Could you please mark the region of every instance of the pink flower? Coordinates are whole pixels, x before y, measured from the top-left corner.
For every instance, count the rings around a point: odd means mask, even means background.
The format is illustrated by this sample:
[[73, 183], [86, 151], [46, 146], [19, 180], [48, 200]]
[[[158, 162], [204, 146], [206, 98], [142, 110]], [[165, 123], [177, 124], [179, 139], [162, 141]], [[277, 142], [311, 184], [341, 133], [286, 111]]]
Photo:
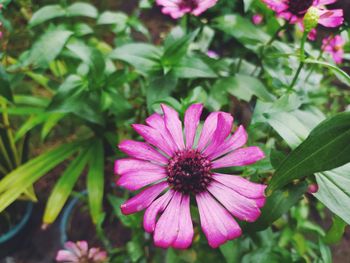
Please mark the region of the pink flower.
[[58, 262], [75, 263], [99, 263], [106, 262], [107, 260], [107, 252], [103, 251], [98, 248], [88, 248], [88, 243], [85, 241], [77, 241], [76, 243], [69, 241], [64, 244], [65, 249], [63, 250], [58, 251], [56, 258], [57, 263]]
[[219, 54], [216, 52], [212, 50], [208, 50], [207, 52], [207, 56], [214, 59], [218, 59], [219, 58]]
[[312, 183], [314, 184], [310, 184], [308, 187], [308, 188], [307, 192], [310, 194], [313, 194], [317, 192], [319, 189], [318, 185], [316, 183]]
[[330, 36], [326, 38], [323, 39], [322, 44], [323, 42], [322, 48], [325, 52], [331, 55], [332, 55], [333, 59], [334, 60], [336, 64], [341, 64], [343, 60], [344, 55], [344, 51], [343, 46], [344, 48], [345, 43], [344, 39], [339, 35], [335, 35], [337, 36]]
[[202, 104], [193, 104], [186, 110], [184, 118], [184, 131], [177, 112], [169, 106], [162, 105], [163, 115], [155, 113], [146, 119], [146, 125], [134, 124], [133, 128], [145, 139], [147, 143], [130, 140], [123, 141], [119, 146], [120, 150], [129, 155], [131, 158], [117, 160], [115, 164], [115, 172], [121, 176], [117, 184], [129, 190], [134, 191], [144, 188], [141, 192], [121, 205], [122, 212], [126, 215], [138, 212], [145, 209], [143, 226], [146, 232], [153, 233], [154, 242], [156, 246], [165, 248], [170, 247], [181, 249], [187, 248], [191, 245], [194, 233], [190, 210], [190, 203], [191, 195], [196, 201], [199, 212], [201, 226], [210, 246], [215, 248], [232, 239], [239, 237], [243, 233], [234, 217], [240, 220], [251, 222], [257, 220], [261, 213], [260, 209], [265, 203], [265, 185], [251, 182], [239, 176], [219, 173], [217, 169], [235, 166], [244, 166], [257, 162], [265, 156], [261, 149], [255, 146], [243, 147], [247, 141], [247, 133], [241, 125], [232, 136], [233, 117], [229, 114], [224, 112], [213, 112], [206, 119], [200, 133], [197, 132], [203, 108]]
[[163, 6], [162, 11], [165, 14], [170, 15], [173, 19], [177, 19], [188, 13], [198, 16], [202, 13], [216, 4], [217, 0], [156, 0], [157, 4], [161, 6]]
[[252, 20], [255, 25], [258, 25], [262, 23], [264, 18], [263, 15], [259, 14], [255, 14], [254, 16], [253, 14]]
[[[331, 4], [336, 2], [338, 0], [261, 0], [271, 9], [277, 13], [277, 16], [283, 18], [288, 21], [292, 24], [298, 24], [303, 31], [303, 18], [308, 9], [312, 6], [317, 8], [319, 11], [319, 19], [318, 23], [326, 27], [337, 27], [341, 25], [344, 21], [343, 14], [343, 9], [326, 10], [325, 5]], [[315, 39], [316, 35], [316, 31], [314, 30], [310, 32], [309, 39]]]

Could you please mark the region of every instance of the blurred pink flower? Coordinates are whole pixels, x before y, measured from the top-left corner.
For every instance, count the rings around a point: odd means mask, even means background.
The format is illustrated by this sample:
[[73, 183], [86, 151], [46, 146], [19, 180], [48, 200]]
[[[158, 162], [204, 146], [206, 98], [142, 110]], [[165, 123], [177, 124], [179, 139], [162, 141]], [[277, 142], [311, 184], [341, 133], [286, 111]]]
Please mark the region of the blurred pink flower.
[[103, 251], [98, 248], [88, 248], [88, 243], [85, 241], [77, 241], [76, 243], [69, 241], [64, 244], [65, 249], [63, 250], [58, 251], [56, 258], [57, 263], [58, 262], [75, 263], [102, 263], [107, 261], [107, 252]]
[[255, 14], [254, 16], [253, 14], [252, 20], [255, 25], [258, 25], [262, 23], [264, 18], [263, 15], [259, 14]]
[[310, 194], [313, 194], [317, 192], [319, 189], [318, 185], [316, 183], [312, 183], [314, 184], [310, 184], [308, 187], [308, 188], [307, 192]]
[[[319, 24], [320, 24], [326, 27], [337, 27], [341, 25], [344, 21], [343, 14], [343, 10], [339, 9], [329, 10], [325, 8], [325, 5], [331, 4], [336, 2], [338, 0], [262, 0], [268, 7], [277, 13], [277, 16], [283, 18], [288, 21], [292, 24], [298, 24], [303, 32], [303, 18], [308, 9], [312, 6], [317, 8], [319, 11]], [[310, 32], [309, 38], [313, 40], [316, 38], [316, 31], [315, 29]]]
[[339, 35], [335, 35], [337, 36], [330, 36], [326, 38], [323, 39], [322, 43], [322, 50], [331, 55], [332, 55], [333, 59], [334, 60], [336, 64], [341, 64], [343, 60], [344, 55], [344, 51], [343, 46], [344, 48], [345, 43], [344, 39]]
[[212, 50], [208, 50], [207, 52], [207, 56], [214, 59], [218, 59], [219, 58], [219, 54], [216, 52]]
[[196, 201], [199, 211], [201, 226], [210, 246], [215, 248], [232, 239], [239, 237], [242, 232], [240, 227], [234, 218], [250, 222], [257, 220], [261, 213], [260, 209], [265, 203], [265, 185], [251, 182], [241, 176], [218, 173], [216, 169], [235, 166], [245, 166], [254, 163], [266, 157], [259, 147], [243, 147], [247, 142], [247, 134], [243, 126], [239, 126], [232, 136], [233, 118], [229, 113], [221, 112], [213, 112], [206, 119], [200, 132], [196, 131], [200, 122], [200, 118], [203, 108], [203, 104], [193, 104], [186, 110], [184, 118], [184, 128], [177, 112], [170, 107], [162, 104], [163, 116], [156, 113], [146, 119], [146, 125], [134, 124], [133, 128], [145, 139], [146, 143], [129, 140], [120, 143], [119, 148], [131, 158], [117, 160], [115, 164], [115, 173], [121, 176], [116, 184], [132, 191], [143, 190], [120, 206], [122, 211], [126, 215], [135, 213], [145, 209], [143, 228], [153, 235], [155, 245], [163, 248], [172, 247], [179, 249], [188, 248], [192, 243], [194, 233], [190, 210], [190, 200], [192, 195]]
[[163, 6], [162, 11], [165, 14], [170, 15], [173, 19], [177, 19], [188, 13], [198, 16], [202, 13], [216, 4], [217, 0], [156, 0], [157, 4], [161, 6]]

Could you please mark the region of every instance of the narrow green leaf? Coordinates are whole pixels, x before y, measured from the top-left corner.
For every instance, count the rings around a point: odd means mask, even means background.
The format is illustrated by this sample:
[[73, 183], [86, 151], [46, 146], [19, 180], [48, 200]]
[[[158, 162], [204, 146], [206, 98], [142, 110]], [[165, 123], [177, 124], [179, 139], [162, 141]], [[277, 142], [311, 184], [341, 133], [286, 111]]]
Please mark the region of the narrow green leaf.
[[347, 223], [343, 221], [340, 217], [336, 216], [333, 217], [333, 222], [331, 227], [324, 238], [324, 242], [328, 245], [336, 244], [341, 241], [342, 237], [343, 237], [345, 232], [345, 228], [347, 225]]
[[346, 112], [335, 115], [335, 116], [324, 121], [315, 128], [310, 134], [307, 139], [294, 150], [288, 156], [277, 170], [269, 185], [268, 189], [269, 193], [274, 190], [284, 186], [293, 180], [298, 179], [319, 172], [330, 170], [350, 162], [350, 112]]
[[90, 213], [94, 224], [100, 223], [103, 216], [103, 210], [102, 203], [103, 205], [104, 183], [104, 150], [102, 141], [98, 140], [92, 147], [92, 151], [89, 157], [89, 171], [87, 177], [87, 185]]
[[20, 139], [27, 133], [35, 127], [40, 124], [46, 121], [48, 117], [48, 114], [44, 113], [40, 114], [31, 116], [18, 130], [15, 135], [15, 141], [17, 141]]
[[50, 224], [54, 222], [62, 209], [72, 191], [75, 184], [82, 172], [88, 160], [92, 150], [92, 148], [88, 149], [83, 148], [79, 154], [71, 163], [64, 172], [59, 179], [51, 193], [46, 206], [44, 214], [43, 219], [44, 224]]
[[41, 132], [41, 139], [44, 140], [45, 140], [48, 135], [51, 131], [64, 116], [66, 116], [66, 114], [62, 113], [51, 113], [53, 114], [49, 114], [46, 119], [42, 129]]
[[6, 176], [0, 181], [0, 212], [1, 212], [14, 201], [34, 183], [45, 174], [64, 160], [70, 156], [80, 148], [81, 142], [73, 143], [62, 145], [55, 149], [41, 155], [31, 160], [14, 170]]
[[7, 74], [2, 66], [0, 66], [0, 96], [2, 96], [8, 100], [11, 101], [13, 101], [13, 97], [11, 88], [10, 86], [10, 82]]

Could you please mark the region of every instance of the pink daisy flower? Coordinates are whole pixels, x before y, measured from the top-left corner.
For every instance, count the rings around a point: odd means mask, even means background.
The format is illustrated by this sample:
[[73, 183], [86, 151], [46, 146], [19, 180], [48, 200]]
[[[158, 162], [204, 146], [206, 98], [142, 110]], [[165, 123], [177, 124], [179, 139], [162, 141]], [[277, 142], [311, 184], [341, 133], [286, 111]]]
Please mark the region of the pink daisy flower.
[[344, 55], [344, 51], [343, 46], [344, 48], [345, 43], [344, 39], [339, 35], [335, 35], [337, 36], [331, 36], [323, 39], [323, 41], [322, 50], [331, 55], [336, 64], [341, 64], [343, 60]]
[[[326, 27], [331, 27], [331, 28], [340, 26], [344, 22], [343, 14], [343, 10], [339, 9], [329, 10], [325, 8], [325, 5], [331, 4], [336, 2], [338, 0], [261, 0], [271, 9], [276, 12], [278, 17], [281, 17], [288, 21], [292, 24], [298, 24], [303, 31], [303, 18], [308, 9], [312, 6], [319, 10], [319, 24], [320, 24]], [[311, 39], [315, 39], [316, 35], [316, 30], [311, 30], [309, 37]]]
[[263, 15], [259, 14], [255, 14], [254, 16], [253, 14], [252, 20], [255, 25], [258, 25], [262, 23], [264, 18]]
[[232, 239], [239, 237], [242, 233], [241, 229], [235, 219], [251, 222], [256, 221], [261, 213], [260, 209], [265, 203], [265, 185], [251, 182], [239, 176], [219, 173], [217, 169], [234, 166], [245, 166], [256, 162], [264, 158], [264, 154], [259, 147], [243, 147], [247, 141], [247, 133], [241, 125], [232, 136], [233, 117], [229, 114], [224, 112], [213, 112], [206, 119], [200, 133], [197, 132], [203, 107], [201, 104], [193, 104], [186, 110], [184, 118], [184, 131], [177, 112], [169, 106], [162, 105], [163, 115], [155, 113], [146, 119], [146, 125], [134, 124], [133, 128], [145, 139], [147, 143], [130, 140], [123, 141], [119, 146], [120, 150], [129, 155], [131, 158], [117, 160], [115, 164], [115, 172], [121, 176], [116, 184], [132, 191], [144, 188], [141, 192], [124, 203], [121, 207], [122, 212], [126, 215], [138, 212], [145, 209], [143, 226], [146, 232], [153, 233], [155, 245], [163, 248], [172, 247], [179, 249], [185, 249], [191, 245], [194, 232], [190, 210], [190, 200], [192, 196], [198, 205], [201, 226], [210, 246], [215, 248]]
[[75, 263], [100, 263], [107, 262], [107, 252], [103, 251], [98, 248], [88, 248], [88, 243], [85, 241], [77, 241], [76, 243], [69, 241], [64, 244], [65, 249], [63, 250], [58, 251], [56, 258], [57, 263], [58, 262]]
[[198, 16], [208, 9], [215, 5], [217, 1], [218, 0], [156, 0], [156, 1], [158, 5], [163, 6], [162, 11], [165, 14], [170, 15], [173, 19], [177, 19], [188, 13]]

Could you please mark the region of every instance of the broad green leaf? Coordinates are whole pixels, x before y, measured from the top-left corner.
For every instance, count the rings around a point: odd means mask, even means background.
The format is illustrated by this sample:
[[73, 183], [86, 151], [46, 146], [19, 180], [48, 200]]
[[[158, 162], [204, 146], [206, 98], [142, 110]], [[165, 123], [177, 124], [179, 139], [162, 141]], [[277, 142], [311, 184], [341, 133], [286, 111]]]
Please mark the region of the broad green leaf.
[[32, 27], [57, 17], [63, 17], [66, 15], [66, 11], [62, 6], [58, 5], [47, 5], [35, 12], [29, 22], [29, 26], [31, 26]]
[[348, 143], [350, 140], [350, 112], [346, 112], [335, 115], [335, 116], [324, 121], [315, 128], [310, 134], [307, 139], [294, 150], [288, 156], [277, 170], [270, 183], [268, 189], [270, 194], [274, 189], [275, 190], [284, 186], [293, 180], [298, 179], [315, 173], [333, 169], [343, 165], [350, 161], [350, 144]]
[[14, 170], [6, 176], [0, 181], [0, 213], [8, 206], [13, 202], [23, 193], [34, 183], [49, 171], [70, 156], [80, 148], [81, 142], [77, 143], [64, 144], [55, 149], [41, 155], [31, 160]]
[[157, 101], [166, 97], [168, 97], [175, 88], [178, 82], [178, 80], [171, 72], [164, 76], [156, 76], [150, 77], [149, 82], [149, 84], [147, 88], [147, 96], [146, 94], [148, 108], [151, 109], [151, 106]]
[[50, 29], [45, 32], [34, 44], [32, 48], [31, 48], [29, 52], [29, 56], [26, 62], [28, 64], [32, 64], [39, 67], [48, 67], [51, 62], [60, 54], [64, 46], [73, 32], [58, 28]]
[[348, 224], [350, 224], [350, 164], [348, 164], [331, 171], [328, 171], [316, 174], [316, 181], [319, 189], [314, 195], [315, 197], [328, 207], [331, 211], [337, 215]]
[[244, 2], [244, 11], [247, 12], [250, 8], [252, 4], [254, 1], [255, 0], [246, 0], [242, 1]]
[[128, 21], [128, 17], [125, 13], [119, 12], [104, 11], [99, 17], [97, 21], [97, 24], [100, 25], [113, 25], [114, 27], [114, 31], [116, 32], [120, 32], [126, 29]]
[[233, 36], [236, 39], [243, 45], [247, 48], [255, 52], [259, 52], [259, 48], [262, 44], [267, 42], [271, 37], [263, 31], [258, 28], [254, 25], [253, 25], [251, 21], [238, 15], [225, 15], [220, 17], [219, 17], [214, 20], [214, 27], [215, 27], [229, 35]]
[[290, 186], [287, 188], [275, 191], [272, 195], [268, 196], [266, 200], [266, 204], [264, 206], [261, 210], [261, 215], [257, 221], [251, 224], [244, 225], [247, 232], [254, 232], [263, 230], [270, 226], [270, 225], [284, 214], [293, 206], [296, 204], [307, 190], [307, 184], [308, 183], [304, 182], [297, 185]]
[[199, 31], [197, 29], [196, 31], [181, 37], [172, 39], [172, 41], [167, 41], [162, 58], [161, 57], [162, 65], [165, 67], [176, 65], [187, 53], [190, 44], [194, 39], [197, 35]]
[[103, 217], [103, 206], [102, 208], [103, 203], [104, 183], [104, 150], [102, 141], [98, 141], [94, 143], [94, 144], [90, 153], [88, 167], [89, 165], [89, 171], [87, 177], [87, 187], [90, 212], [93, 222], [95, 225], [101, 222], [101, 218]]
[[160, 60], [162, 53], [161, 49], [155, 46], [149, 44], [141, 43], [133, 43], [131, 44], [127, 44], [113, 50], [114, 51], [110, 54], [110, 58], [123, 61], [133, 66], [135, 70], [142, 74], [146, 75], [151, 72], [159, 71], [161, 69]]
[[176, 65], [173, 67], [174, 73], [178, 78], [188, 79], [203, 78], [216, 78], [217, 76], [215, 72], [200, 58], [195, 56], [190, 56], [192, 57], [183, 57], [181, 61]]
[[13, 97], [12, 92], [10, 85], [10, 82], [7, 74], [2, 66], [0, 66], [0, 96], [2, 96], [8, 100], [9, 101], [13, 101]]
[[87, 17], [96, 18], [98, 14], [98, 12], [96, 8], [92, 5], [87, 3], [77, 2], [78, 3], [74, 3], [67, 8], [67, 15], [70, 16], [83, 16]]
[[56, 184], [49, 197], [45, 210], [44, 214], [43, 219], [44, 224], [50, 224], [54, 222], [62, 209], [73, 189], [75, 184], [82, 172], [89, 159], [89, 157], [92, 153], [92, 147], [89, 149], [83, 148], [79, 154], [70, 164], [61, 176]]

